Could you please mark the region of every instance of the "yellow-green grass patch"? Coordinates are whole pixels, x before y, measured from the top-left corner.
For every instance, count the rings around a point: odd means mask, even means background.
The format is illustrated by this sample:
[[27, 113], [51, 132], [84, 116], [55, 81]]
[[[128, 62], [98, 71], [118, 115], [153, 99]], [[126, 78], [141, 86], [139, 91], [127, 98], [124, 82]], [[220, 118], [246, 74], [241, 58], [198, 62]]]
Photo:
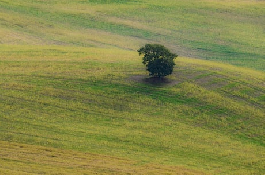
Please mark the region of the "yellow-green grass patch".
[[[176, 59], [174, 74], [168, 77], [169, 81], [174, 83], [156, 86], [142, 80], [148, 77], [140, 58], [136, 52], [119, 49], [52, 46], [24, 46], [2, 45], [0, 59], [1, 76], [0, 81], [0, 125], [1, 130], [0, 137], [1, 141], [43, 146], [49, 149], [69, 150], [117, 157], [135, 162], [140, 165], [136, 167], [145, 169], [141, 165], [176, 166], [184, 167], [212, 174], [264, 174], [264, 99], [263, 72], [238, 68], [233, 66], [209, 61], [180, 57]], [[40, 163], [37, 168], [47, 172], [51, 166]], [[10, 171], [15, 171], [21, 167], [20, 163], [14, 164]], [[208, 83], [202, 82], [222, 82], [214, 88]], [[63, 168], [65, 172], [80, 171], [77, 169]], [[139, 79], [133, 79], [136, 75]], [[5, 166], [9, 165], [5, 161]]]
[[4, 175], [15, 174], [76, 174], [188, 174], [205, 174], [205, 173], [198, 171], [179, 166], [169, 166], [154, 164], [143, 164], [139, 162], [128, 159], [97, 154], [85, 153], [76, 151], [57, 149], [16, 143], [0, 141], [0, 156], [0, 173]]
[[2, 44], [49, 44], [77, 46], [115, 47], [135, 50], [144, 43], [162, 43], [173, 50], [180, 55], [205, 59], [217, 60], [240, 66], [247, 67], [259, 70], [264, 70], [264, 31], [263, 27], [264, 15], [264, 1], [243, 1], [239, 0], [231, 1], [198, 0], [186, 1], [175, 1], [167, 0], [162, 2], [157, 0], [127, 1], [118, 2], [110, 1], [72, 1], [68, 0], [60, 1], [35, 1], [29, 0], [21, 1], [15, 0], [11, 2], [6, 0], [0, 2], [1, 13], [0, 28], [1, 33], [0, 35]]

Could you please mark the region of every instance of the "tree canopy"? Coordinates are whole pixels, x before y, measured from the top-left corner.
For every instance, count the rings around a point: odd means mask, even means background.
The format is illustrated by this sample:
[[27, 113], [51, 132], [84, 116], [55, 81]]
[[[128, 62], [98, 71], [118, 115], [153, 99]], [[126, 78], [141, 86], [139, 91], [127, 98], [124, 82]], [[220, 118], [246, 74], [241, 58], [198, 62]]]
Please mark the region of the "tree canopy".
[[142, 64], [146, 65], [146, 70], [149, 71], [149, 75], [151, 76], [158, 77], [163, 77], [172, 74], [174, 65], [175, 65], [174, 60], [178, 55], [175, 54], [170, 52], [169, 50], [162, 45], [158, 44], [147, 44], [143, 47], [142, 47], [138, 50], [139, 54], [139, 56], [143, 54], [144, 55]]

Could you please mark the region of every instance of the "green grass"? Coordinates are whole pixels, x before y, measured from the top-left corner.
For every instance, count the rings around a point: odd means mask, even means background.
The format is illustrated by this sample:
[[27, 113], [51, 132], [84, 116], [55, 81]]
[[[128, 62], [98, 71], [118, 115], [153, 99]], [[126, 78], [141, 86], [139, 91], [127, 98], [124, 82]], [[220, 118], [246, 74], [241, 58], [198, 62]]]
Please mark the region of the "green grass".
[[[265, 101], [264, 22], [265, 18], [264, 1], [237, 0], [233, 1], [201, 0], [163, 0], [22, 0], [0, 0], [0, 174], [158, 174], [265, 174], [264, 146]], [[161, 83], [154, 83], [149, 77], [136, 50], [147, 43], [161, 43], [178, 54], [173, 74]]]
[[264, 42], [265, 38], [263, 25], [265, 9], [261, 7], [265, 5], [263, 1], [244, 1], [238, 0], [234, 1], [196, 0], [188, 1], [180, 0], [178, 1], [166, 0], [162, 2], [157, 0], [127, 1], [109, 1], [105, 0], [99, 1], [72, 1], [68, 0], [58, 1], [37, 1], [29, 0], [21, 1], [15, 0], [11, 2], [6, 0], [0, 0], [1, 15], [0, 26], [0, 36], [2, 44], [34, 44], [84, 46], [109, 47], [117, 47], [125, 49], [135, 50], [147, 42], [154, 42], [164, 44], [180, 55], [205, 59], [222, 61], [227, 63], [259, 70], [265, 70], [264, 65]]
[[[166, 166], [184, 166], [192, 174], [200, 173], [221, 174], [264, 174], [264, 93], [264, 73], [259, 71], [213, 62], [181, 57], [177, 59], [174, 74], [169, 77], [166, 85], [155, 86], [143, 81], [147, 75], [136, 52], [119, 49], [108, 49], [58, 46], [11, 46], [3, 45], [1, 49], [0, 64], [1, 73], [0, 84], [1, 97], [0, 104], [0, 139], [4, 145], [14, 143], [34, 145], [28, 151], [37, 149], [34, 144], [48, 148], [57, 148], [56, 152], [75, 150], [80, 155], [87, 152], [97, 154], [97, 159], [104, 159], [105, 155], [113, 157], [114, 165], [116, 159], [121, 158], [133, 161], [137, 164], [136, 169], [153, 164], [157, 167], [165, 167], [156, 174], [166, 173]], [[43, 160], [36, 164], [21, 158], [22, 164], [17, 164], [16, 159], [8, 152], [2, 154], [0, 170], [4, 172], [11, 169], [8, 162], [14, 162], [14, 170], [23, 172], [22, 165], [28, 163], [40, 170], [47, 171], [51, 165], [44, 165]], [[66, 173], [91, 172], [95, 173], [105, 167], [93, 169], [77, 168], [69, 170], [73, 165], [63, 168]], [[59, 167], [55, 166], [53, 171], [57, 173]], [[57, 155], [61, 161], [66, 158]], [[184, 170], [180, 168], [179, 173]]]

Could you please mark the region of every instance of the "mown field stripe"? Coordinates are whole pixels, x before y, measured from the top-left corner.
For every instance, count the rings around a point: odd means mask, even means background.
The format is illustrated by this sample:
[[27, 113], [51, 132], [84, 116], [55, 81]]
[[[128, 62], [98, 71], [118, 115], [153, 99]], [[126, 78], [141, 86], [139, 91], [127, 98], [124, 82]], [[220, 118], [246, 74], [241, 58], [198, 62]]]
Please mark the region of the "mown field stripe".
[[0, 148], [0, 158], [0, 172], [4, 174], [10, 174], [14, 173], [25, 174], [53, 173], [76, 174], [84, 173], [93, 174], [139, 174], [206, 174], [201, 171], [193, 170], [186, 168], [182, 166], [170, 166], [155, 164], [147, 164], [127, 159], [97, 154], [85, 153], [75, 151], [58, 149], [22, 144], [15, 143], [9, 142], [5, 142], [1, 141]]

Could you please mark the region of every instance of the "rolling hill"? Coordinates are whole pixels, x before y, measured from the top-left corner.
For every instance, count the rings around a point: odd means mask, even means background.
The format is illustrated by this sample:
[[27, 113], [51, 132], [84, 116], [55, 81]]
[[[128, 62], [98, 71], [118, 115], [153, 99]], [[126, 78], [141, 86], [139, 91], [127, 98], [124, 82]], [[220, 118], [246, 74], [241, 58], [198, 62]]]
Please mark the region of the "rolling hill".
[[[264, 1], [236, 1], [193, 0], [189, 1], [123, 0], [52, 0], [0, 0], [0, 163], [0, 174], [264, 174], [265, 107], [264, 39]], [[145, 43], [161, 43], [179, 54], [173, 74], [161, 82], [155, 82], [148, 76], [136, 50]]]
[[193, 0], [189, 1], [181, 0], [141, 0], [137, 1], [133, 0], [55, 0], [26, 0], [22, 1], [18, 0], [0, 0], [0, 10], [0, 38], [2, 44], [56, 45], [111, 47], [116, 47], [124, 49], [135, 50], [147, 42], [157, 42], [163, 44], [176, 51], [179, 55], [212, 60], [221, 60], [232, 64], [249, 67], [260, 70], [265, 70], [264, 64], [264, 42], [265, 38], [264, 31], [264, 1], [240, 0], [236, 0], [232, 1], [228, 0], [221, 1], [213, 0]]

